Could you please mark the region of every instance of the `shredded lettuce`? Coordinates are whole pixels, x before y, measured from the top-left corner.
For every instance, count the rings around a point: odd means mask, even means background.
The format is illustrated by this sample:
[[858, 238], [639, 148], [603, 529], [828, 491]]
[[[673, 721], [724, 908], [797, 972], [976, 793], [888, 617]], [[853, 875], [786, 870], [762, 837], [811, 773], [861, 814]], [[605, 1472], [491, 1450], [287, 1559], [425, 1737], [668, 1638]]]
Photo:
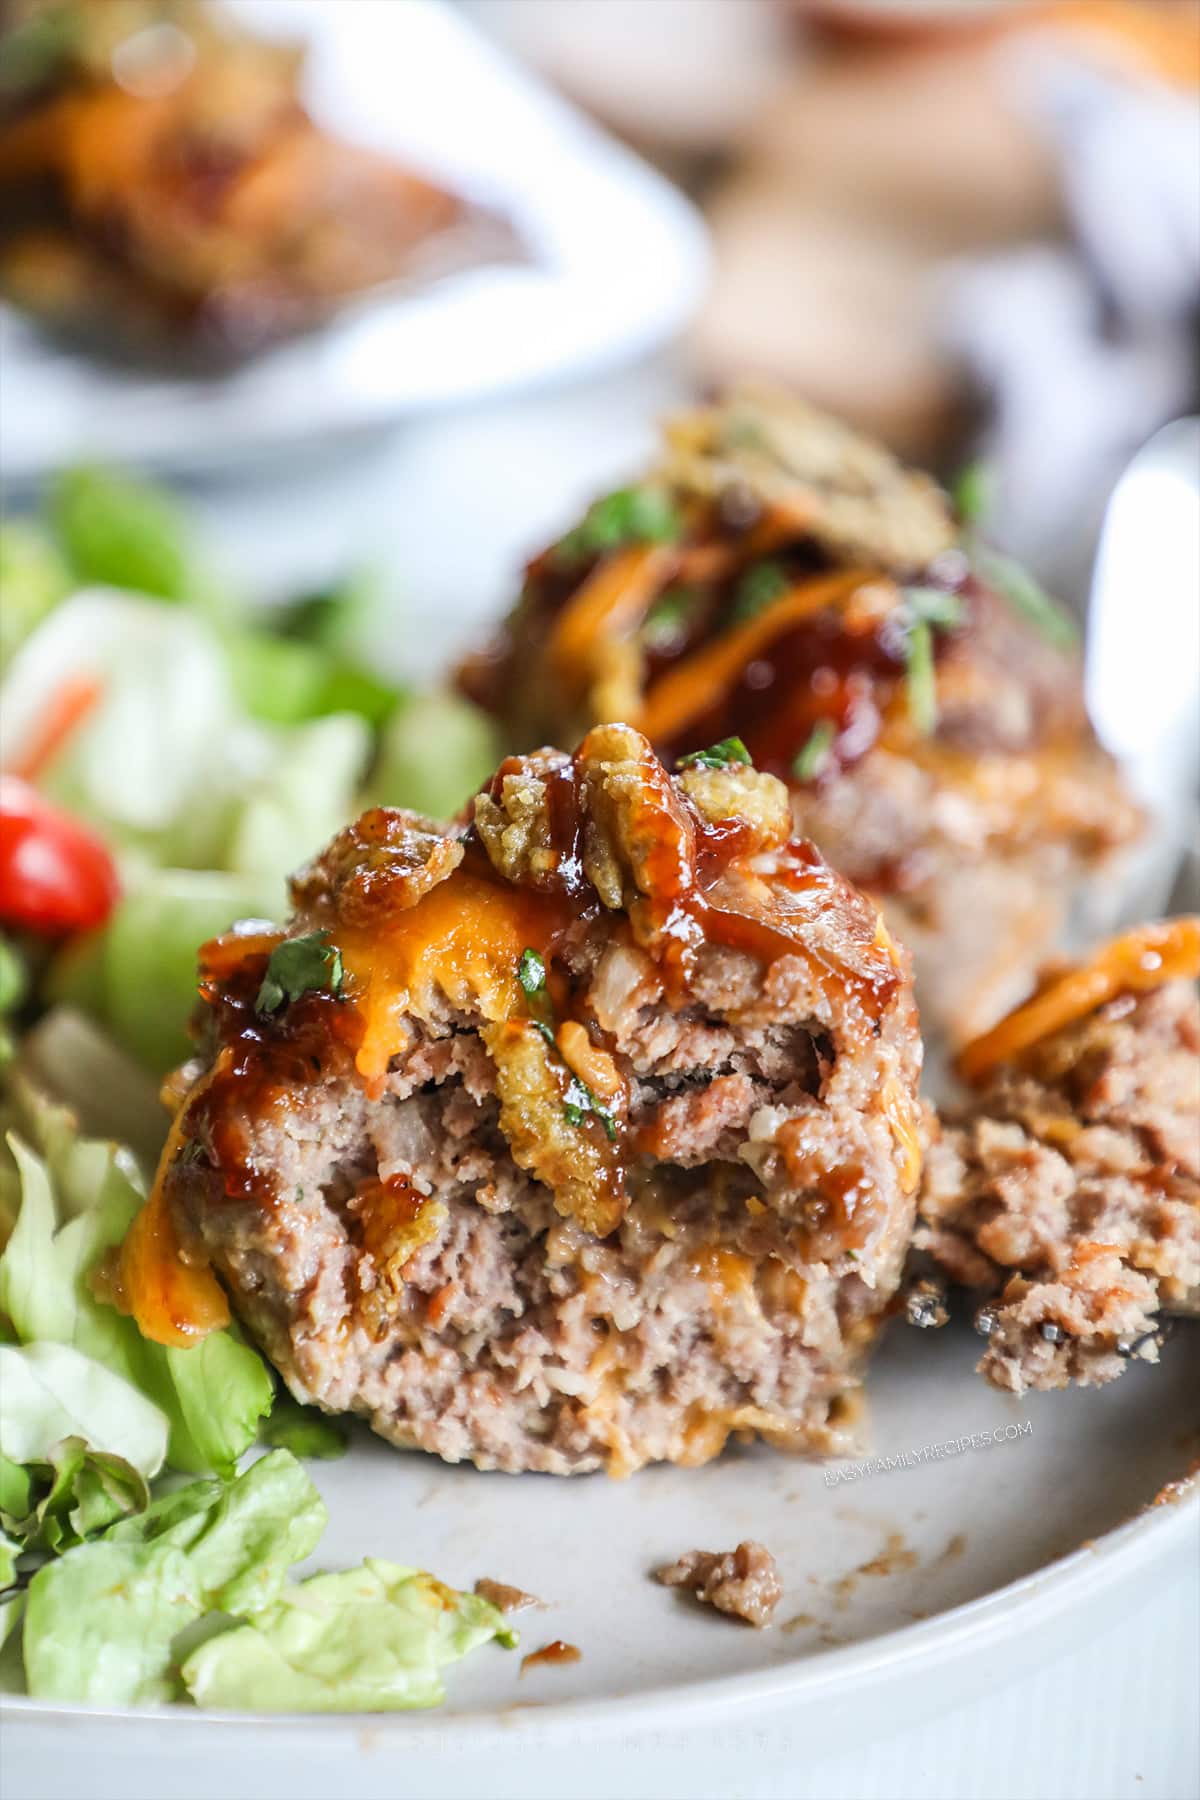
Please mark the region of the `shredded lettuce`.
[[160, 1096], [160, 1082], [117, 1046], [113, 1038], [77, 1009], [52, 1005], [19, 1042], [20, 1078], [54, 1096], [69, 1112], [72, 1135], [77, 1139], [115, 1140], [128, 1147], [140, 1168], [155, 1168], [169, 1129], [169, 1119]]
[[278, 1602], [245, 1624], [208, 1639], [183, 1662], [182, 1681], [199, 1706], [277, 1712], [389, 1711], [437, 1706], [445, 1697], [440, 1671], [487, 1641], [515, 1642], [498, 1609], [478, 1596], [452, 1590], [422, 1571], [369, 1559], [357, 1570], [313, 1577], [284, 1592]]

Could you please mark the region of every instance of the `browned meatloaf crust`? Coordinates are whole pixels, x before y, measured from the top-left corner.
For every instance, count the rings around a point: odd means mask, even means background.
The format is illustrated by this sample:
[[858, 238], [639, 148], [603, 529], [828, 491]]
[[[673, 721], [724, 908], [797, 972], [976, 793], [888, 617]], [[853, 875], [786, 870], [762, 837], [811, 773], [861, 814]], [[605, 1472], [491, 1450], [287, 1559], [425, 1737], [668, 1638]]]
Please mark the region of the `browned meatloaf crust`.
[[718, 1453], [732, 1431], [823, 1454], [846, 1445], [864, 1358], [897, 1284], [913, 1221], [920, 1162], [919, 1040], [908, 965], [870, 904], [791, 834], [786, 792], [772, 777], [744, 767], [692, 767], [672, 778], [633, 730], [597, 727], [574, 757], [550, 751], [508, 760], [453, 833], [401, 811], [368, 812], [296, 879], [291, 940], [322, 929], [341, 957], [343, 993], [309, 992], [265, 1015], [255, 1007], [275, 937], [231, 934], [202, 953], [210, 1044], [177, 1119], [156, 1196], [190, 1256], [208, 1256], [241, 1316], [301, 1400], [362, 1414], [389, 1439], [489, 1469], [627, 1472], [657, 1458], [696, 1464]]
[[501, 718], [511, 742], [573, 741], [597, 719], [630, 718], [669, 756], [738, 733], [762, 767], [789, 783], [797, 825], [844, 874], [879, 897], [891, 928], [913, 950], [923, 1023], [963, 1040], [986, 1026], [1023, 990], [1056, 934], [1077, 883], [1138, 829], [1137, 814], [1085, 717], [1078, 650], [1069, 621], [1022, 572], [980, 543], [933, 481], [817, 411], [775, 394], [740, 394], [671, 422], [662, 459], [639, 486], [601, 499], [575, 529], [529, 564], [521, 597], [494, 644], [462, 668], [463, 687]]
[[1156, 1361], [1159, 1308], [1179, 1308], [1200, 1282], [1200, 1010], [1192, 981], [1178, 978], [1144, 993], [1120, 992], [996, 1068], [969, 1105], [949, 1114], [927, 1160], [915, 1244], [932, 1253], [950, 1277], [985, 1297], [978, 1321], [988, 1340], [979, 1369], [996, 1385], [1014, 1391], [1105, 1383], [1120, 1374], [1134, 1354]]
[[735, 1550], [725, 1552], [687, 1551], [675, 1562], [656, 1570], [657, 1579], [667, 1586], [690, 1590], [701, 1601], [761, 1629], [769, 1625], [783, 1590], [774, 1556], [762, 1545], [752, 1539], [738, 1544]]

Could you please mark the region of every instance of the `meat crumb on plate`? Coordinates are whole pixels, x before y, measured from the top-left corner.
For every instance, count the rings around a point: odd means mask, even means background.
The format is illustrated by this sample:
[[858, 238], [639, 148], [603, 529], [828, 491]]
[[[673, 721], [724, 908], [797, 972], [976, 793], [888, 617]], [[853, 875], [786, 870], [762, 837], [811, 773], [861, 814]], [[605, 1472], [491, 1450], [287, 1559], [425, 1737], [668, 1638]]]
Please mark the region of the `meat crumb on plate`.
[[507, 1614], [536, 1607], [541, 1608], [545, 1603], [535, 1596], [515, 1586], [484, 1577], [477, 1580], [474, 1585], [474, 1593]]
[[769, 1626], [783, 1590], [774, 1556], [761, 1544], [747, 1539], [730, 1552], [711, 1552], [696, 1549], [686, 1552], [675, 1562], [656, 1570], [656, 1578], [666, 1586], [689, 1589], [701, 1601], [759, 1628]]

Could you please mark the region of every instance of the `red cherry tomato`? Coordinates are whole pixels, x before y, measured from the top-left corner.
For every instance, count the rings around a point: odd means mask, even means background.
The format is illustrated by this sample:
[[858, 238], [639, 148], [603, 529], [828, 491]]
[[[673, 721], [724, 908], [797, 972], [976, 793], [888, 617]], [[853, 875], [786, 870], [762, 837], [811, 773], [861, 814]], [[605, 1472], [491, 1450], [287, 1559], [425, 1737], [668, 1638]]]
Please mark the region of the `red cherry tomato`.
[[67, 814], [43, 799], [32, 787], [15, 776], [0, 775], [0, 926], [56, 937], [98, 926], [106, 920], [120, 894], [115, 863], [103, 842]]

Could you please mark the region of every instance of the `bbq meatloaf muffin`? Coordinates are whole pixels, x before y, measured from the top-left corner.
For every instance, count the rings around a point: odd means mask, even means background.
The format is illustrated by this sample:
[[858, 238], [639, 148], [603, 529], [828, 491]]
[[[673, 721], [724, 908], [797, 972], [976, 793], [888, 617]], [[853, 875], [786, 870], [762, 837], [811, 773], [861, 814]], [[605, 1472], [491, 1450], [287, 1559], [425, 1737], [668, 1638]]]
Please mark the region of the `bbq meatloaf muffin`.
[[1138, 816], [1085, 717], [1078, 650], [1071, 621], [1013, 564], [979, 542], [932, 479], [902, 467], [882, 448], [794, 400], [758, 393], [684, 415], [668, 426], [664, 456], [642, 484], [597, 501], [576, 528], [530, 563], [521, 597], [495, 642], [461, 669], [464, 690], [499, 717], [515, 746], [575, 739], [597, 719], [629, 718], [669, 757], [736, 733], [759, 765], [789, 783], [797, 828], [839, 869], [880, 899], [889, 925], [914, 953], [923, 1023], [962, 1041], [990, 1023], [1029, 981], [1056, 934], [1077, 884], [1138, 829]]
[[1192, 1310], [1200, 1283], [1200, 1010], [1194, 982], [1200, 971], [1200, 918], [1185, 918], [1139, 929], [1103, 948], [1089, 963], [1049, 976], [1030, 1002], [963, 1053], [962, 1070], [978, 1087], [969, 1105], [945, 1116], [941, 1139], [929, 1152], [916, 1242], [932, 1254], [953, 1280], [976, 1290], [983, 1302], [977, 1321], [988, 1342], [979, 1368], [994, 1384], [1014, 1391], [1110, 1381], [1136, 1356], [1156, 1361], [1159, 1309]]
[[363, 1414], [392, 1441], [491, 1469], [627, 1473], [654, 1459], [696, 1464], [718, 1454], [731, 1432], [823, 1454], [848, 1444], [864, 1359], [896, 1286], [912, 1226], [921, 1155], [920, 1046], [907, 960], [870, 904], [792, 833], [786, 791], [774, 778], [711, 754], [671, 777], [633, 729], [596, 727], [574, 757], [549, 750], [507, 760], [453, 832], [404, 811], [369, 811], [293, 881], [296, 914], [286, 935], [250, 930], [220, 938], [202, 952], [206, 1066], [191, 1071], [154, 1193], [122, 1254], [124, 1297], [149, 1335], [178, 1342], [224, 1316], [218, 1281], [299, 1399]]
[[0, 41], [0, 290], [44, 322], [128, 350], [229, 356], [318, 321], [355, 294], [511, 249], [510, 234], [460, 198], [375, 152], [337, 139], [315, 124], [300, 99], [302, 59], [295, 46], [254, 36], [205, 0], [10, 0]]

